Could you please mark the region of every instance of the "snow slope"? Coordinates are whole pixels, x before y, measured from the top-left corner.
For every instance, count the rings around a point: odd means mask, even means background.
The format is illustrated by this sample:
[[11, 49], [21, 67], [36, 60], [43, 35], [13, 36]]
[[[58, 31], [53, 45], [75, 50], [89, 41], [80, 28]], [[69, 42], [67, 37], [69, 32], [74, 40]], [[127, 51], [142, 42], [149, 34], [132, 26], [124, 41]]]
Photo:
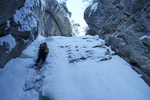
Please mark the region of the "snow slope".
[[[131, 69], [130, 65], [121, 58], [113, 53], [110, 48], [104, 45], [105, 43], [104, 41], [98, 38], [98, 36], [92, 36], [70, 37], [65, 37], [57, 36], [48, 38], [44, 38], [40, 36], [25, 50], [20, 58], [16, 58], [7, 63], [4, 69], [0, 69], [0, 94], [1, 100], [38, 100], [40, 92], [45, 96], [50, 98], [53, 100], [150, 100], [150, 87], [139, 77], [141, 76]], [[50, 54], [48, 55], [46, 63], [42, 69], [41, 73], [37, 75], [37, 71], [29, 67], [34, 63], [34, 61], [37, 57], [37, 50], [40, 43], [46, 41], [50, 50]]]

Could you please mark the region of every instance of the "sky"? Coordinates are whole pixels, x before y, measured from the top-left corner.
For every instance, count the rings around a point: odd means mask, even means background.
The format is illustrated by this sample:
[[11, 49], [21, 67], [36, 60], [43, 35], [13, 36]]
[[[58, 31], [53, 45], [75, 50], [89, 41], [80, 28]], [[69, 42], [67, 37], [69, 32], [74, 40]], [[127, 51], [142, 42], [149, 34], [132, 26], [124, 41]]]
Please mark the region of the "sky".
[[82, 1], [84, 0], [67, 0], [67, 3], [66, 1], [68, 9], [71, 13], [72, 11], [72, 17], [71, 17], [75, 22], [79, 23], [82, 27], [86, 26], [86, 23], [84, 19], [84, 11], [86, 7], [85, 6], [85, 2], [83, 3]]

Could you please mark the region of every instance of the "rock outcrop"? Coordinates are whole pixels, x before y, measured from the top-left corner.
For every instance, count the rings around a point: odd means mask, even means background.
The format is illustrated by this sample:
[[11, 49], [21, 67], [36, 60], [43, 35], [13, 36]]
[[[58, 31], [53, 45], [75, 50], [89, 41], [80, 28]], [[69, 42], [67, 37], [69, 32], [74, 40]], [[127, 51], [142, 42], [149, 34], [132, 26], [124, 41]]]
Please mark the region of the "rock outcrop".
[[84, 16], [85, 20], [88, 25], [90, 29], [88, 33], [89, 34], [94, 35], [98, 34], [101, 37], [106, 40], [106, 44], [110, 46], [114, 51], [128, 62], [135, 66], [139, 67], [144, 72], [148, 75], [150, 76], [150, 1], [148, 0], [94, 0], [92, 4], [85, 10]]
[[0, 14], [0, 68], [3, 68], [6, 63], [11, 59], [19, 56], [24, 49], [36, 38], [38, 34], [42, 34], [44, 36], [72, 36], [71, 33], [72, 29], [71, 31], [70, 23], [63, 9], [56, 0], [1, 0], [0, 3], [0, 9], [1, 7]]

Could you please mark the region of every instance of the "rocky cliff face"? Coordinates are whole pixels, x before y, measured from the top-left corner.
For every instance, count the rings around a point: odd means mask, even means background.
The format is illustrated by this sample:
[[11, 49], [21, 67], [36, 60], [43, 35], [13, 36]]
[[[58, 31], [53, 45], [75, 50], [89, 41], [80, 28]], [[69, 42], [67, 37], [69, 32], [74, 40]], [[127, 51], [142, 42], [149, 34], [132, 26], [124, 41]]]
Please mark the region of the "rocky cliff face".
[[85, 10], [84, 17], [90, 29], [88, 33], [89, 34], [93, 35], [97, 34], [101, 37], [106, 40], [107, 45], [110, 45], [115, 52], [122, 57], [127, 61], [135, 66], [136, 66], [143, 70], [146, 74], [150, 76], [150, 1], [148, 0], [94, 0], [92, 4]]
[[71, 36], [71, 32], [70, 23], [62, 7], [58, 4], [57, 0], [0, 0], [0, 9], [1, 7], [0, 14], [0, 68], [4, 67], [5, 64], [11, 59], [16, 57], [20, 55], [22, 51], [23, 50], [36, 38], [38, 34], [41, 34], [45, 36]]

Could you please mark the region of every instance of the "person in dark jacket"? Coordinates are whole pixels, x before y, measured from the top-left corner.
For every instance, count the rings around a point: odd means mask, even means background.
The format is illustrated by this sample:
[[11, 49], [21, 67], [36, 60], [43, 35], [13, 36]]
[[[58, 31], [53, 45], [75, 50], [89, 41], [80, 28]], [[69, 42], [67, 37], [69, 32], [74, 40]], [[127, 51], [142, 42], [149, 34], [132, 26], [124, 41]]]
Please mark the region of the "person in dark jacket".
[[45, 63], [46, 58], [49, 52], [49, 48], [47, 46], [46, 42], [44, 42], [40, 44], [38, 51], [38, 57], [36, 61], [36, 64], [35, 65], [39, 64], [41, 60], [43, 61], [41, 62], [42, 64]]

